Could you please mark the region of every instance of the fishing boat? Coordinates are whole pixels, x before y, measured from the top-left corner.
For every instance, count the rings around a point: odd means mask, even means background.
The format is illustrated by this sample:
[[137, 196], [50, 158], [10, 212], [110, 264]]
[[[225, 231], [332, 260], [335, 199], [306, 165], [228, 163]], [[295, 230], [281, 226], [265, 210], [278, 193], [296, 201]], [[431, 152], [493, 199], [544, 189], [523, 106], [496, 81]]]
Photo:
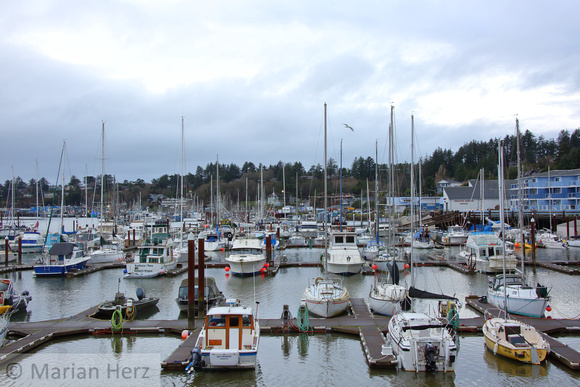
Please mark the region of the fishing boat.
[[48, 253], [42, 256], [40, 263], [33, 266], [35, 276], [63, 276], [68, 273], [84, 269], [89, 259], [89, 257], [85, 255], [83, 250], [79, 249], [75, 243], [67, 242], [60, 242], [53, 244]]
[[225, 259], [229, 266], [232, 274], [241, 275], [249, 275], [260, 272], [266, 262], [266, 256], [265, 252], [262, 248], [262, 241], [257, 238], [243, 238], [239, 237], [234, 239], [230, 253]]
[[[438, 316], [415, 311], [414, 300], [419, 298], [445, 300], [454, 300], [454, 297], [439, 295], [413, 288], [413, 238], [411, 244], [411, 285], [409, 289], [409, 297], [410, 305], [404, 307], [402, 311], [395, 314], [388, 322], [387, 346], [397, 358], [399, 367], [406, 371], [419, 372], [443, 372], [454, 371], [458, 348], [450, 331], [447, 322]], [[411, 168], [411, 233], [414, 225], [414, 174], [413, 155], [414, 119], [412, 115]]]
[[[221, 305], [225, 300], [223, 293], [219, 289], [216, 284], [215, 278], [211, 277], [205, 277], [204, 292], [204, 298], [206, 303], [209, 307]], [[186, 311], [188, 306], [188, 278], [184, 278], [178, 290], [178, 294], [176, 301], [181, 311]], [[197, 306], [198, 300], [198, 276], [195, 279], [195, 286], [194, 295], [195, 303]]]
[[240, 305], [238, 300], [228, 299], [225, 306], [213, 306], [208, 312], [192, 351], [191, 361], [185, 369], [189, 373], [195, 370], [214, 369], [255, 369], [257, 362], [257, 357], [260, 335], [260, 326], [257, 318], [250, 307]]
[[159, 300], [159, 297], [146, 297], [142, 288], [137, 288], [136, 293], [136, 299], [125, 297], [124, 293], [118, 291], [115, 296], [114, 300], [105, 301], [99, 305], [96, 312], [91, 316], [93, 317], [103, 319], [110, 319], [115, 311], [118, 308], [124, 317], [131, 319], [145, 310], [156, 306]]
[[[545, 359], [550, 350], [549, 345], [542, 335], [533, 327], [519, 321], [508, 318], [508, 312], [504, 311], [504, 318], [499, 317], [495, 318], [486, 319], [482, 329], [485, 339], [486, 347], [496, 355], [500, 355], [515, 360], [526, 363], [539, 364]], [[501, 141], [498, 146], [499, 159], [498, 176], [499, 190], [503, 193], [503, 147]], [[500, 216], [503, 235], [504, 200], [502, 195], [500, 195]], [[507, 305], [508, 294], [507, 291], [508, 286], [503, 286], [504, 305]], [[506, 279], [506, 268], [504, 265], [503, 274]]]
[[[479, 232], [471, 232], [465, 245], [459, 253], [460, 258], [464, 258], [469, 266], [474, 266], [476, 270], [482, 273], [500, 273], [503, 269], [503, 253], [505, 250], [502, 239], [495, 233], [490, 231], [483, 231]], [[506, 257], [506, 270], [511, 272], [515, 270], [517, 261], [514, 253], [509, 253]]]
[[[333, 317], [338, 315], [344, 313], [350, 302], [350, 295], [346, 287], [343, 286], [342, 281], [335, 280], [328, 278], [328, 271], [327, 269], [328, 259], [324, 259], [324, 278], [318, 277], [309, 283], [302, 295], [301, 302], [305, 304], [309, 312], [314, 315], [326, 318]], [[326, 104], [324, 104], [324, 197], [324, 253], [323, 257], [328, 255], [328, 241], [327, 214], [328, 210], [327, 185], [327, 149]], [[357, 233], [352, 233], [354, 239]]]
[[356, 241], [356, 233], [354, 232], [342, 231], [344, 232], [336, 231], [331, 233], [330, 238], [331, 241], [330, 246], [325, 256], [327, 261], [326, 264], [326, 269], [329, 273], [334, 274], [348, 275], [360, 273], [364, 262], [358, 249]]
[[160, 245], [148, 245], [140, 246], [136, 257], [133, 262], [127, 263], [124, 273], [124, 278], [151, 278], [166, 274], [177, 266], [178, 254], [174, 249], [172, 240], [170, 238]]

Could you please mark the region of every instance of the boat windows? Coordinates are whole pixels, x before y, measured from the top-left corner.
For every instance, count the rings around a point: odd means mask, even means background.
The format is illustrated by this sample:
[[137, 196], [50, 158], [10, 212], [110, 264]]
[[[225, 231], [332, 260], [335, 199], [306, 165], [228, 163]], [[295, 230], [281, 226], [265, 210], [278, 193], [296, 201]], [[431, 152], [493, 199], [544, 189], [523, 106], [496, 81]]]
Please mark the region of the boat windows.
[[229, 319], [229, 323], [230, 327], [239, 327], [239, 316], [230, 316]]
[[219, 315], [215, 315], [211, 317], [209, 321], [209, 326], [212, 327], [224, 327], [225, 325], [225, 316]]
[[248, 315], [243, 315], [242, 319], [244, 328], [245, 327], [250, 327], [251, 325], [251, 317]]
[[350, 236], [346, 236], [346, 242], [351, 244], [355, 243], [355, 238], [356, 237], [348, 235]]
[[344, 239], [343, 236], [335, 236], [335, 243], [340, 244], [344, 243]]

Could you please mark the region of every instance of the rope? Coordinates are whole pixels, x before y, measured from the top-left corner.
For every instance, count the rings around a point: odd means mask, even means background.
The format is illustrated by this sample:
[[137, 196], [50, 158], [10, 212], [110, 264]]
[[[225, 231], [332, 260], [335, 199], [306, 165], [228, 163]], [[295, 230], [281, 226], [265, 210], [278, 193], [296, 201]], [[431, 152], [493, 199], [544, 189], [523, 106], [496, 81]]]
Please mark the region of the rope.
[[111, 318], [111, 325], [113, 330], [116, 331], [122, 331], [123, 329], [123, 317], [121, 311], [117, 308], [113, 313], [112, 317]]
[[296, 320], [298, 329], [301, 332], [307, 332], [311, 330], [312, 328], [310, 325], [309, 320], [308, 309], [306, 304], [304, 304], [299, 307]]

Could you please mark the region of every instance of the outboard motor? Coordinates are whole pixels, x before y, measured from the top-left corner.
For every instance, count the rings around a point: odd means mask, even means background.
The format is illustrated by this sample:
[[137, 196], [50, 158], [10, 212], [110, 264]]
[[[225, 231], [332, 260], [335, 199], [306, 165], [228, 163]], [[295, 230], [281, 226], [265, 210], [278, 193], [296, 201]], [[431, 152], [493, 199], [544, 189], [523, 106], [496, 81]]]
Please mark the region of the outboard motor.
[[191, 361], [188, 365], [185, 370], [187, 373], [191, 373], [195, 370], [199, 370], [204, 366], [204, 362], [202, 359], [201, 349], [198, 346], [194, 347], [191, 353]]
[[139, 300], [143, 300], [141, 299], [145, 298], [145, 295], [144, 290], [140, 287], [136, 289], [136, 295]]
[[425, 347], [424, 354], [425, 359], [426, 363], [426, 371], [429, 372], [433, 372], [437, 370], [437, 367], [435, 359], [436, 355], [436, 350], [435, 346], [431, 343], [427, 343]]

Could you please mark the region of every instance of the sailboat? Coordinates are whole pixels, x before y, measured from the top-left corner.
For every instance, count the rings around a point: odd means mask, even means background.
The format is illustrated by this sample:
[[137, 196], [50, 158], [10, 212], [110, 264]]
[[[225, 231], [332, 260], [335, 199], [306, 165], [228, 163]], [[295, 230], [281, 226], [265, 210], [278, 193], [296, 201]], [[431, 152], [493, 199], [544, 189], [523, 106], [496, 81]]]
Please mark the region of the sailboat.
[[[302, 301], [313, 315], [315, 315], [326, 318], [335, 316], [344, 312], [350, 303], [350, 295], [347, 289], [339, 282], [328, 278], [326, 267], [327, 259], [324, 259], [325, 265], [325, 269], [324, 278], [319, 277], [310, 282], [302, 295]], [[328, 242], [327, 215], [328, 211], [327, 198], [327, 139], [326, 110], [327, 106], [325, 102], [324, 107], [324, 185], [325, 189], [324, 200], [324, 247], [325, 245], [324, 257], [326, 257], [328, 250]]]
[[[395, 246], [394, 237], [393, 217], [394, 189], [394, 125], [394, 106], [391, 104], [391, 121], [389, 125], [389, 193], [391, 204], [389, 211], [389, 227], [388, 240], [385, 253], [373, 260], [373, 265], [381, 272], [388, 272], [388, 277], [381, 274], [375, 276], [374, 282], [370, 289], [369, 298], [370, 309], [374, 312], [383, 315], [391, 316], [400, 311], [402, 303], [408, 296], [406, 287], [399, 284], [399, 268], [396, 261], [396, 256], [398, 252]], [[388, 280], [390, 276], [390, 283]]]
[[[539, 364], [545, 359], [550, 350], [549, 344], [539, 332], [534, 327], [516, 320], [508, 319], [508, 312], [504, 310], [504, 318], [499, 317], [486, 320], [482, 328], [487, 348], [496, 355], [498, 354], [503, 356], [526, 363]], [[500, 220], [502, 227], [502, 235], [504, 235], [505, 228], [503, 220], [504, 219], [503, 176], [503, 147], [500, 141], [498, 148], [499, 157], [498, 176], [500, 196]], [[503, 305], [507, 305], [508, 294], [506, 285], [501, 288], [503, 295]], [[504, 269], [503, 278], [506, 278], [506, 269], [504, 264]], [[506, 241], [501, 241], [504, 245]]]
[[[526, 280], [525, 273], [524, 258], [521, 261], [521, 271], [514, 274], [509, 274], [503, 273], [490, 280], [488, 291], [488, 301], [493, 305], [510, 313], [519, 315], [539, 318], [544, 316], [545, 310], [549, 301], [548, 288], [539, 284], [534, 287], [528, 285]], [[518, 176], [519, 196], [522, 197], [521, 192], [521, 175], [519, 139], [519, 122], [516, 117], [517, 145], [518, 167]], [[519, 217], [520, 229], [523, 229], [522, 201], [519, 199]], [[500, 194], [503, 200], [503, 192], [501, 189]], [[504, 258], [504, 267], [507, 267]], [[504, 229], [501, 235], [505, 235]], [[499, 221], [502, 225], [504, 221]], [[507, 297], [503, 296], [507, 293]]]
[[[445, 322], [437, 316], [430, 316], [425, 313], [413, 311], [413, 298], [445, 299], [449, 300], [455, 298], [447, 296], [435, 294], [413, 288], [413, 238], [411, 244], [411, 286], [409, 290], [409, 297], [411, 305], [411, 311], [398, 312], [389, 320], [387, 339], [388, 345], [398, 360], [398, 364], [403, 370], [417, 372], [454, 371], [456, 358], [458, 349], [450, 332]], [[411, 145], [411, 230], [414, 225], [414, 204], [413, 139]], [[412, 115], [412, 138], [414, 138], [414, 119]]]
[[105, 125], [103, 121], [102, 125], [101, 148], [102, 153], [101, 162], [101, 179], [100, 202], [99, 234], [99, 248], [92, 251], [88, 254], [88, 256], [93, 264], [98, 263], [102, 263], [115, 262], [124, 259], [125, 255], [121, 248], [119, 246], [119, 241], [116, 243], [106, 243], [104, 236], [104, 228], [103, 224], [104, 212], [104, 168], [104, 149]]
[[[43, 255], [40, 262], [33, 267], [35, 276], [63, 276], [69, 272], [84, 269], [89, 258], [84, 253], [76, 244], [68, 242], [60, 242], [61, 237], [59, 234], [57, 243], [52, 244], [47, 254]], [[64, 140], [61, 155], [62, 175], [61, 198], [60, 223], [60, 231], [64, 230], [63, 222], [64, 210], [64, 185], [65, 187], [64, 172], [66, 143]]]

